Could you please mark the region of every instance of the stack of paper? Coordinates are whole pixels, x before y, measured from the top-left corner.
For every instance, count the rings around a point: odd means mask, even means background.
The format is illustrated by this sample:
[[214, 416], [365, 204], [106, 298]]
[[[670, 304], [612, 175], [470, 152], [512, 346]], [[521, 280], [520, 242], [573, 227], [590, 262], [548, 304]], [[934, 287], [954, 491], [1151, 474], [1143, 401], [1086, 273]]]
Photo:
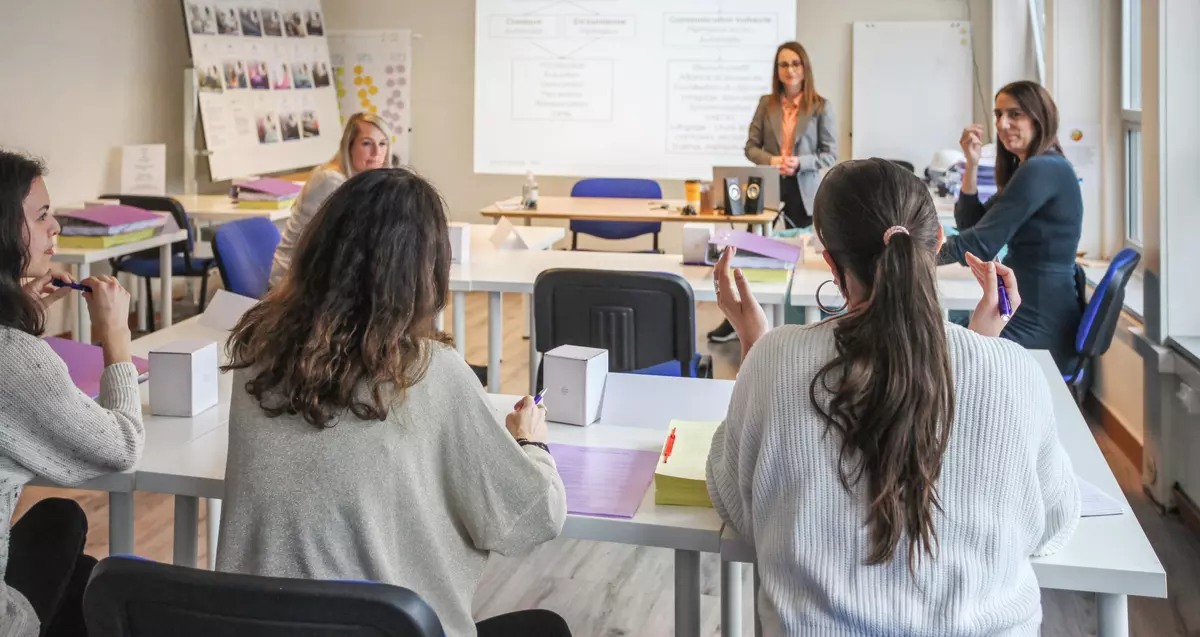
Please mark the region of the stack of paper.
[[[105, 368], [102, 348], [98, 346], [71, 340], [50, 337], [44, 339], [67, 365], [69, 375], [76, 386], [87, 395], [95, 400], [100, 394], [100, 381]], [[133, 362], [139, 374], [139, 382], [143, 382], [148, 378], [149, 362], [145, 359], [133, 357]]]
[[710, 241], [710, 248], [706, 256], [706, 263], [714, 265], [725, 247], [734, 247], [738, 251], [730, 265], [735, 268], [760, 270], [791, 270], [803, 258], [804, 249], [802, 244], [764, 237], [748, 232], [723, 228], [717, 230]]
[[269, 210], [290, 208], [302, 190], [302, 186], [289, 181], [273, 178], [263, 178], [254, 181], [238, 184], [238, 207], [242, 209], [265, 209]]
[[91, 249], [105, 248], [150, 238], [167, 222], [165, 215], [130, 206], [116, 205], [107, 205], [57, 213], [56, 217], [62, 228], [57, 244], [61, 248]]
[[1081, 517], [1094, 517], [1120, 515], [1124, 513], [1123, 508], [1120, 502], [1086, 480], [1077, 477], [1077, 481], [1081, 495]]
[[659, 455], [652, 451], [551, 444], [550, 451], [555, 460], [566, 491], [567, 508], [569, 514], [631, 519], [636, 513], [654, 476], [654, 467]]
[[706, 464], [714, 434], [720, 423], [705, 422], [671, 421], [671, 428], [659, 459], [654, 478], [656, 491], [655, 504], [706, 507], [712, 507], [706, 483]]

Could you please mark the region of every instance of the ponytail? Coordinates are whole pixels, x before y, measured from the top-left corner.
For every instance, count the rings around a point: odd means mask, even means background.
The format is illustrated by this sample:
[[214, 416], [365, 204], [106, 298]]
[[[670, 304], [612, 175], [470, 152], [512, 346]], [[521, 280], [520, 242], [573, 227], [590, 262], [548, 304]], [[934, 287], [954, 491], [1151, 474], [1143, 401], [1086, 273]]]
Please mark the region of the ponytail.
[[[885, 181], [865, 190], [848, 175], [830, 173], [818, 196], [818, 232], [834, 260], [844, 287], [848, 271], [862, 287], [867, 298], [836, 323], [834, 333], [837, 356], [818, 372], [810, 388], [810, 398], [826, 424], [841, 433], [840, 480], [847, 490], [865, 477], [869, 496], [867, 522], [871, 538], [867, 564], [887, 563], [894, 558], [902, 537], [907, 539], [909, 570], [914, 572], [922, 552], [933, 557], [938, 538], [932, 519], [940, 504], [936, 486], [954, 412], [954, 393], [945, 332], [936, 283], [936, 216], [927, 192], [915, 177], [908, 179], [883, 166]], [[890, 214], [893, 218], [865, 225], [845, 208], [858, 202], [875, 210], [877, 216]], [[831, 394], [827, 405], [818, 397], [819, 389]], [[934, 226], [926, 224], [925, 201]], [[834, 201], [848, 192], [851, 201]], [[890, 229], [875, 233], [876, 226]]]

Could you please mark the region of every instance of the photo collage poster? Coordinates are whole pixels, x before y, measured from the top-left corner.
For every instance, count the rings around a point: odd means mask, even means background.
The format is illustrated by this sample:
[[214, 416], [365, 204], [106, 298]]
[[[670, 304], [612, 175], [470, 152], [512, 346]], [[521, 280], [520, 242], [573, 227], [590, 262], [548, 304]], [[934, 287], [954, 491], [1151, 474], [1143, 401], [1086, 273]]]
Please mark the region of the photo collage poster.
[[411, 163], [412, 83], [412, 31], [405, 30], [373, 30], [331, 31], [327, 37], [342, 123], [355, 113], [368, 112], [379, 115], [392, 128], [391, 152], [403, 166]]
[[[191, 44], [206, 144], [213, 158], [232, 159], [264, 150], [257, 165], [238, 160], [239, 171], [249, 174], [312, 165], [329, 159], [340, 136], [336, 97], [323, 12], [319, 0], [184, 0], [184, 14]], [[304, 145], [307, 140], [321, 141], [319, 154]], [[220, 175], [213, 164], [214, 179], [241, 176], [237, 174]]]

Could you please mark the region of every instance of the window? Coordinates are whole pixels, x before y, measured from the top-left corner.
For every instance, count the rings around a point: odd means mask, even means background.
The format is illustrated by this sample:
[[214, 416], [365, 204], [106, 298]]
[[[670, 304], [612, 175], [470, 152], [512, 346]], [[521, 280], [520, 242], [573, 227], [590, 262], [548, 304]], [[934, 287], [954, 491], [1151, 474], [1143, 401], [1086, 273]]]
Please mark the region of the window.
[[1140, 248], [1142, 244], [1142, 154], [1141, 131], [1141, 0], [1122, 0], [1123, 59], [1122, 64], [1122, 116], [1125, 152], [1125, 180], [1126, 225], [1125, 234], [1127, 243]]

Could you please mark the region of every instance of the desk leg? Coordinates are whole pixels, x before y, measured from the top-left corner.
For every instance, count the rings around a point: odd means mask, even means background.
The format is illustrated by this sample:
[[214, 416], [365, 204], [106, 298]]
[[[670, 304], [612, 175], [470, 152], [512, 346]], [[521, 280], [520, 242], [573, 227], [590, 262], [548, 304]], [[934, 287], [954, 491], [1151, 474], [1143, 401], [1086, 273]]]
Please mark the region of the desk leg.
[[172, 247], [170, 243], [161, 247], [159, 256], [160, 264], [160, 286], [161, 308], [161, 317], [158, 323], [159, 329], [170, 327], [173, 323], [172, 266]]
[[500, 393], [501, 354], [502, 350], [503, 296], [501, 292], [489, 292], [488, 327], [488, 387], [490, 393]]
[[198, 533], [199, 499], [193, 496], [175, 495], [174, 500], [174, 531], [173, 564], [195, 568], [197, 563], [198, 555]]
[[524, 225], [528, 227], [533, 225], [532, 222], [532, 217], [525, 217], [524, 220]]
[[773, 319], [772, 327], [780, 327], [786, 323], [785, 307], [782, 303], [771, 306], [771, 308]]
[[805, 324], [811, 324], [819, 322], [821, 319], [821, 313], [819, 308], [815, 306], [808, 306], [804, 308], [805, 316]]
[[[91, 335], [90, 316], [88, 311], [86, 302], [80, 294], [73, 295], [77, 313], [76, 340], [83, 343], [91, 343]], [[79, 282], [90, 277], [90, 264], [86, 263], [79, 263], [77, 267], [76, 277]]]
[[1129, 625], [1127, 595], [1096, 593], [1098, 617], [1098, 637], [1129, 637]]
[[758, 610], [757, 602], [759, 598], [761, 582], [759, 576], [757, 563], [753, 567], [753, 589], [754, 601], [752, 606], [754, 610], [753, 612], [754, 622], [754, 637], [762, 637], [763, 633], [761, 619]]
[[109, 492], [109, 555], [133, 555], [135, 551], [134, 518], [134, 498], [133, 493], [121, 493]]
[[736, 562], [721, 561], [721, 637], [741, 637], [742, 619], [742, 571], [741, 564]]
[[466, 293], [462, 291], [454, 291], [453, 296], [452, 326], [455, 343], [456, 348], [459, 354], [465, 358], [466, 344], [465, 346], [466, 336], [465, 319]]
[[700, 554], [696, 551], [676, 550], [674, 570], [675, 574], [675, 637], [698, 637], [700, 633]]
[[529, 395], [535, 395], [537, 391], [537, 381], [538, 373], [541, 362], [541, 356], [536, 347], [536, 339], [533, 332], [534, 320], [534, 307], [532, 294], [523, 296], [527, 301], [529, 311], [526, 315], [529, 328]]
[[206, 500], [207, 504], [206, 526], [207, 554], [207, 560], [208, 568], [215, 571], [219, 530], [221, 518], [221, 510], [222, 500], [210, 498]]

